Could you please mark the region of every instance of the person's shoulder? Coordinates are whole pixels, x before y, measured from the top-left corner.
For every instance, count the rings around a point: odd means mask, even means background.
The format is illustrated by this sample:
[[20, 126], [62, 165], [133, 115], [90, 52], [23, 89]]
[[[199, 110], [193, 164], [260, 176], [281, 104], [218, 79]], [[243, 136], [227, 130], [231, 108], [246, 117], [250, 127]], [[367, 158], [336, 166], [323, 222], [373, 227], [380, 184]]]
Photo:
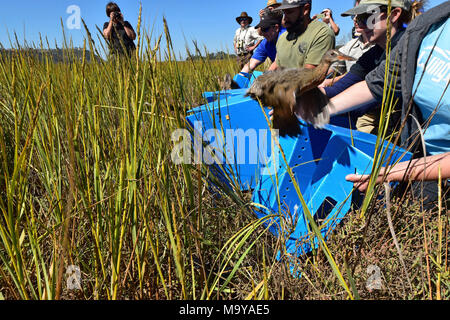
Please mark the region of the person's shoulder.
[[344, 46], [352, 46], [357, 43], [360, 43], [361, 41], [361, 40], [358, 36], [357, 38], [353, 38], [347, 42]]
[[263, 38], [259, 33], [258, 29], [252, 26], [250, 26], [249, 29], [248, 29], [250, 33], [259, 37]]
[[279, 39], [286, 39], [288, 34], [287, 30], [286, 32], [284, 32], [279, 35]]
[[264, 38], [263, 38], [259, 45], [256, 47], [255, 52], [267, 52], [268, 48], [267, 49], [268, 45], [268, 41]]
[[321, 21], [317, 20], [313, 20], [309, 23], [308, 28], [308, 29], [320, 31], [323, 31], [330, 30], [329, 26], [325, 23]]
[[[358, 72], [361, 72], [366, 73], [370, 71], [375, 67], [376, 67], [377, 63], [384, 52], [384, 49], [377, 45], [375, 45], [364, 53], [362, 55], [352, 67], [352, 72], [358, 74]], [[357, 72], [355, 70], [361, 70]]]
[[373, 47], [368, 50], [363, 54], [361, 58], [366, 59], [370, 59], [370, 60], [380, 56], [384, 53], [384, 49], [377, 45], [374, 45]]
[[315, 20], [313, 20], [308, 26], [307, 31], [312, 34], [316, 35], [314, 36], [321, 35], [329, 36], [331, 37], [335, 37], [334, 33], [328, 25], [321, 21]]
[[277, 47], [278, 45], [278, 44], [284, 42], [282, 41], [287, 41], [287, 37], [288, 33], [287, 31], [285, 32], [280, 34], [277, 41]]
[[350, 49], [354, 47], [358, 40], [357, 38], [352, 38], [351, 40], [342, 45], [339, 49], [342, 53], [346, 53], [347, 54], [350, 50]]

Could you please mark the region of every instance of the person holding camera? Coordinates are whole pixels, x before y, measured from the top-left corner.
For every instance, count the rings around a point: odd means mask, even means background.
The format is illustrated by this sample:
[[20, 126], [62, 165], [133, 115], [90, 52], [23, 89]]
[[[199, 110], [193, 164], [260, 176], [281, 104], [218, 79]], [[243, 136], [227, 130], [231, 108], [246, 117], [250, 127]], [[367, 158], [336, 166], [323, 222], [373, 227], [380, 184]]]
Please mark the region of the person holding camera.
[[105, 22], [103, 29], [103, 33], [105, 38], [109, 41], [110, 49], [110, 54], [129, 54], [136, 49], [134, 42], [136, 38], [136, 34], [133, 28], [129, 22], [124, 20], [124, 18], [118, 5], [113, 2], [109, 2], [106, 7], [106, 13], [110, 20], [109, 22]]
[[338, 35], [340, 31], [340, 27], [336, 24], [333, 18], [332, 11], [331, 9], [327, 8], [320, 13], [312, 17], [313, 20], [317, 19], [321, 19], [323, 21], [322, 22], [326, 23], [335, 34], [336, 37]]

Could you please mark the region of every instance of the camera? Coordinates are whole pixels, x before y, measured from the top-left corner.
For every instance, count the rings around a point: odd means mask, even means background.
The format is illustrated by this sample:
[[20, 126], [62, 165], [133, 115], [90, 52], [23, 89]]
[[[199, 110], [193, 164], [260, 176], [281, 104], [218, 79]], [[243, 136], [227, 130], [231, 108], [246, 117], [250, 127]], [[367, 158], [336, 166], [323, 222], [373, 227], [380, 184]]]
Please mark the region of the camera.
[[113, 19], [117, 20], [121, 20], [121, 13], [118, 11], [117, 11], [113, 13]]
[[323, 13], [319, 14], [316, 16], [316, 19], [322, 19], [326, 17], [327, 16]]

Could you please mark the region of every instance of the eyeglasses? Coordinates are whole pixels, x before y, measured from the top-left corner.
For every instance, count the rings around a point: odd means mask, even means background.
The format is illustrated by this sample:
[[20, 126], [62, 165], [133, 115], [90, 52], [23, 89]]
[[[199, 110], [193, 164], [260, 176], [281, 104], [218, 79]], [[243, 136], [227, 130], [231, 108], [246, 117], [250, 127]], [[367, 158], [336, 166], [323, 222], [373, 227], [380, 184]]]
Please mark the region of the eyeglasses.
[[355, 20], [357, 24], [362, 25], [367, 25], [367, 23], [368, 19], [374, 14], [368, 13], [364, 13], [366, 14], [359, 14], [355, 16]]

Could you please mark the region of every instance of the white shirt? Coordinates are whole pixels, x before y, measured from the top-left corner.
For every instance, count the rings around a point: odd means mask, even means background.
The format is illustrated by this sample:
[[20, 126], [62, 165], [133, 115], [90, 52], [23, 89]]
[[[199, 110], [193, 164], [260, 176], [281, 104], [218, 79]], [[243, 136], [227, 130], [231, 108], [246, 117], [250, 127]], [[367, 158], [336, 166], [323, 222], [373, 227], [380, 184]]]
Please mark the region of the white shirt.
[[249, 26], [248, 26], [244, 28], [242, 28], [242, 27], [236, 30], [234, 38], [234, 44], [236, 44], [238, 54], [242, 54], [247, 53], [246, 48], [247, 46], [251, 46], [258, 42], [259, 41], [264, 39], [264, 37], [259, 35], [258, 31], [253, 27]]
[[[339, 49], [340, 52], [356, 59], [357, 60], [367, 51], [371, 48], [373, 47], [373, 45], [369, 43], [364, 44], [361, 35], [360, 37], [352, 39]], [[346, 72], [348, 72], [352, 66], [357, 62], [355, 61], [345, 61]]]

